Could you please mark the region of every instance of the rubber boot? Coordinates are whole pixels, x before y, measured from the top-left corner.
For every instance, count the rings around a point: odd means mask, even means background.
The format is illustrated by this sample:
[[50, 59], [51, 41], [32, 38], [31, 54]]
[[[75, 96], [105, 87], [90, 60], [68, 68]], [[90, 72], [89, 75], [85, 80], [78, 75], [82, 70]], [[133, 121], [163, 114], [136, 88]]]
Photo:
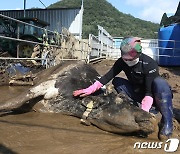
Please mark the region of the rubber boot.
[[160, 140], [171, 137], [173, 129], [173, 120], [172, 122], [173, 114], [172, 98], [172, 94], [171, 89], [169, 85], [163, 78], [159, 77], [157, 77], [153, 82], [153, 92], [155, 100], [155, 102], [162, 116], [160, 128], [159, 135]]

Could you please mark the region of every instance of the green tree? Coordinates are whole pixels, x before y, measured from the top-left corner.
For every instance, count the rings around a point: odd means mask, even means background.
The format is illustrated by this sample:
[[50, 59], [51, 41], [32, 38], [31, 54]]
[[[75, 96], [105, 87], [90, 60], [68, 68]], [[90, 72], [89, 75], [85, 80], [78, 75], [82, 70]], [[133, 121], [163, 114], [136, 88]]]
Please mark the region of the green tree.
[[[96, 35], [97, 35], [97, 25], [99, 25], [103, 27], [113, 36], [119, 36], [123, 37], [128, 35], [141, 37], [144, 38], [157, 38], [156, 34], [153, 32], [157, 32], [159, 28], [159, 24], [151, 23], [153, 22], [146, 21], [136, 18], [131, 15], [122, 13], [113, 6], [108, 2], [105, 0], [84, 0], [84, 4], [83, 25], [83, 38], [88, 38], [88, 37], [90, 33]], [[49, 6], [48, 8], [80, 8], [81, 6], [81, 0], [62, 0]]]

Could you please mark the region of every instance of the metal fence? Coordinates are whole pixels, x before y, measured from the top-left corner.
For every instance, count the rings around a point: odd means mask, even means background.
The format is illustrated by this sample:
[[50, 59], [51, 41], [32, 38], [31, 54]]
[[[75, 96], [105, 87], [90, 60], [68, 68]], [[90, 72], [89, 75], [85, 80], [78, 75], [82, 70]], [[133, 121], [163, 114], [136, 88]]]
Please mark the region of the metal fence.
[[142, 48], [142, 52], [147, 55], [154, 59], [154, 60], [158, 61], [159, 56], [158, 41], [157, 39], [142, 39], [141, 42]]
[[[45, 53], [40, 55], [42, 57], [19, 58], [19, 50], [17, 45], [17, 54], [16, 58], [9, 57], [8, 59], [31, 60], [41, 60], [43, 64], [47, 67], [58, 64], [61, 60], [83, 60], [88, 63], [95, 60], [104, 58], [109, 59], [117, 59], [121, 57], [120, 46], [122, 39], [121, 37], [112, 38], [110, 34], [107, 33], [102, 27], [98, 26], [99, 35], [95, 36], [92, 34], [89, 35], [89, 40], [79, 40], [67, 30], [64, 27], [61, 34], [56, 32], [52, 31], [30, 24], [10, 17], [0, 14], [0, 18], [5, 18], [12, 21], [30, 26], [44, 30], [47, 34], [45, 35], [52, 35], [56, 37], [56, 40], [54, 44], [47, 44], [46, 40], [42, 42], [36, 42], [28, 40], [24, 40], [19, 38], [19, 32], [17, 33], [17, 37], [13, 38], [8, 36], [0, 35], [0, 39], [4, 39], [19, 42], [24, 42], [33, 44], [40, 45], [47, 49]], [[141, 40], [143, 52], [151, 57], [158, 62], [162, 60], [161, 57], [175, 58], [180, 61], [180, 41], [170, 40], [145, 39], [144, 39]], [[7, 60], [8, 58], [0, 57], [1, 60]]]
[[[49, 62], [54, 65], [59, 63], [60, 61], [65, 60], [83, 60], [88, 61], [88, 55], [90, 51], [88, 42], [84, 40], [80, 40], [74, 37], [67, 29], [63, 28], [62, 33], [59, 33], [55, 31], [51, 31], [44, 28], [27, 23], [4, 15], [0, 14], [0, 18], [4, 18], [11, 21], [15, 22], [17, 26], [17, 36], [15, 37], [7, 36], [2, 33], [0, 35], [0, 39], [13, 41], [18, 43], [17, 44], [17, 53], [16, 58], [8, 57], [0, 57], [1, 60], [9, 60], [7, 59], [16, 60], [37, 60], [37, 61], [41, 60], [43, 65], [44, 63], [48, 68], [50, 64]], [[18, 22], [19, 23], [30, 26], [30, 27], [34, 27], [38, 29], [43, 29], [44, 33], [42, 37], [46, 38], [41, 42], [37, 42], [29, 40], [20, 39], [19, 36], [19, 26]], [[43, 47], [42, 53], [40, 57], [29, 57], [31, 58], [24, 57], [26, 58], [19, 57], [19, 53], [22, 51], [19, 51], [19, 45], [18, 47], [19, 42], [25, 42], [31, 44], [39, 45]], [[55, 41], [52, 45], [47, 42], [48, 35], [53, 36]]]
[[95, 59], [108, 58], [115, 58], [120, 55], [118, 54], [120, 53], [119, 50], [117, 50], [114, 46], [114, 41], [112, 36], [102, 27], [98, 25], [98, 36], [95, 36], [92, 34], [89, 35], [89, 42], [91, 49], [91, 51], [89, 57], [89, 61], [93, 61], [94, 57]]
[[[57, 31], [60, 33], [61, 33], [63, 27], [66, 27], [73, 35], [77, 35], [78, 38], [81, 38], [82, 28], [82, 21], [81, 19], [83, 15], [83, 8], [81, 5], [81, 8], [60, 8], [42, 9], [26, 9], [25, 14], [26, 17], [31, 18], [37, 18], [48, 23], [50, 23], [50, 25], [48, 25], [48, 29], [52, 31], [56, 30]], [[2, 14], [9, 17], [19, 19], [24, 18], [24, 10], [0, 10], [0, 14]]]
[[[161, 65], [164, 65], [162, 61], [164, 61], [168, 64], [169, 61], [177, 61], [173, 63], [179, 65], [180, 57], [180, 41], [171, 40], [167, 40], [149, 39], [142, 39], [141, 42], [142, 48], [142, 52], [147, 55], [154, 59], [158, 63]], [[117, 59], [121, 57], [120, 45], [122, 40], [122, 37], [119, 37], [113, 38], [113, 46], [110, 46], [104, 42], [102, 43], [98, 37], [91, 34], [89, 37], [89, 40], [91, 47], [90, 59], [97, 58], [95, 59], [102, 58]]]
[[148, 40], [142, 40], [142, 45], [143, 53], [150, 56], [152, 58], [160, 65], [169, 66], [179, 66], [180, 64], [180, 41], [172, 40], [165, 40], [155, 39], [152, 39]]

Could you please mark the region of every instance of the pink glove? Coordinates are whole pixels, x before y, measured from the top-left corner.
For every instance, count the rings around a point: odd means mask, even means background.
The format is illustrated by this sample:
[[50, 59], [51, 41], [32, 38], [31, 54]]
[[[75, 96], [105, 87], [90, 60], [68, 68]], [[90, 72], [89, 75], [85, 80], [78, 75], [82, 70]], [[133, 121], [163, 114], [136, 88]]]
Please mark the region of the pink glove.
[[149, 112], [150, 109], [153, 103], [153, 98], [150, 96], [145, 96], [142, 101], [141, 104], [141, 109], [147, 112]]
[[102, 84], [98, 81], [96, 81], [96, 82], [87, 88], [85, 89], [77, 90], [73, 92], [73, 95], [76, 96], [80, 95], [80, 97], [83, 97], [89, 95], [93, 93], [99, 89], [104, 85]]

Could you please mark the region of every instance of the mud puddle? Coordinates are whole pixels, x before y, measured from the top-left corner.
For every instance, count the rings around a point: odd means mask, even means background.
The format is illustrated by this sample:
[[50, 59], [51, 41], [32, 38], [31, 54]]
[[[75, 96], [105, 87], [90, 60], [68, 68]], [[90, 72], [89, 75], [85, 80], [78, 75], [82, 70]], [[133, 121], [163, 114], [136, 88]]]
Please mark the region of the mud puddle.
[[[134, 149], [134, 142], [159, 142], [155, 133], [148, 138], [141, 138], [129, 136], [125, 136], [114, 134], [108, 133], [97, 128], [93, 126], [85, 126], [81, 124], [79, 119], [74, 117], [54, 113], [52, 114], [32, 112], [27, 113], [12, 115], [1, 116], [0, 119], [0, 153], [5, 154], [9, 153], [12, 154], [30, 154], [34, 153], [41, 154], [39, 153], [54, 154], [73, 154], [75, 153], [80, 154], [84, 153], [89, 154], [95, 153], [98, 154], [111, 153], [109, 154], [130, 153], [128, 154], [137, 153], [164, 153], [163, 147], [160, 149]], [[2, 102], [16, 96], [28, 88], [26, 87], [0, 87], [0, 102]], [[180, 152], [179, 148], [176, 153]]]

